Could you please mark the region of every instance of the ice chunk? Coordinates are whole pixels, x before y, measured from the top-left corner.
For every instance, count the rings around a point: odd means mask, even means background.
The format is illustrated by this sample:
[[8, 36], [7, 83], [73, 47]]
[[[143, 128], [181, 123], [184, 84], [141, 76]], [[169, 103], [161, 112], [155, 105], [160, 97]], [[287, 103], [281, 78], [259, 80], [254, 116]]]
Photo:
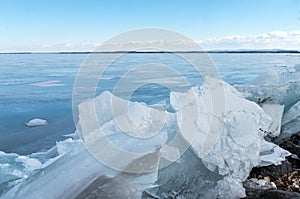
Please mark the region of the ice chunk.
[[[193, 150], [202, 160], [205, 165], [212, 171], [216, 170], [222, 175], [227, 177], [220, 181], [217, 187], [220, 197], [243, 197], [245, 193], [242, 187], [242, 183], [247, 177], [252, 168], [260, 164], [260, 144], [264, 136], [258, 129], [264, 129], [269, 130], [271, 126], [272, 120], [256, 103], [247, 100], [233, 87], [226, 83], [216, 79], [210, 78], [205, 78], [205, 84], [199, 87], [195, 87], [184, 93], [171, 93], [171, 103], [176, 112], [177, 121], [180, 131], [183, 136], [191, 145]], [[225, 106], [218, 115], [213, 112], [213, 106], [220, 106], [223, 102]], [[194, 137], [190, 139], [191, 131], [196, 131]], [[220, 96], [216, 102], [211, 96]], [[220, 95], [220, 91], [224, 93], [224, 98]], [[233, 188], [237, 186], [239, 190]], [[213, 120], [217, 121], [212, 124]]]
[[34, 158], [30, 158], [25, 156], [20, 156], [16, 158], [17, 163], [18, 162], [22, 162], [24, 167], [29, 170], [34, 170], [40, 168], [42, 164], [41, 163], [40, 161]]
[[33, 119], [26, 123], [27, 126], [32, 127], [38, 126], [47, 125], [47, 120], [36, 118], [34, 119]]
[[288, 123], [283, 126], [282, 127], [282, 131], [280, 135], [276, 141], [276, 142], [280, 142], [279, 143], [284, 139], [289, 137], [296, 133], [300, 132], [300, 117], [297, 117], [297, 118]]
[[263, 109], [272, 119], [273, 120], [271, 125], [269, 129], [270, 130], [269, 135], [273, 137], [275, 137], [279, 136], [281, 129], [281, 122], [284, 109], [284, 107], [283, 105], [275, 104], [271, 104], [267, 103], [269, 104], [263, 104], [262, 107]]
[[291, 107], [284, 115], [283, 118], [282, 125], [284, 125], [288, 123], [293, 121], [294, 120], [298, 117], [300, 117], [300, 101], [299, 101]]
[[245, 187], [255, 189], [277, 189], [277, 188], [274, 182], [269, 182], [264, 179], [250, 178], [252, 179], [247, 179], [244, 184]]
[[285, 105], [286, 108], [288, 108], [295, 104], [299, 99], [300, 97], [300, 84], [295, 83], [291, 83], [286, 85], [280, 86], [237, 86], [238, 90], [243, 93], [246, 98], [257, 103], [259, 98], [263, 99], [267, 97], [271, 98], [272, 103], [278, 104]]
[[260, 158], [260, 162], [259, 166], [268, 166], [273, 164], [276, 165], [280, 165], [282, 161], [284, 161], [287, 156], [292, 155], [287, 150], [283, 149], [277, 145], [273, 143], [263, 140], [261, 142]]
[[71, 138], [69, 138], [63, 141], [60, 141], [56, 143], [56, 148], [57, 152], [59, 155], [63, 155], [69, 153], [74, 153], [72, 154], [78, 153], [83, 150], [82, 145], [82, 143], [78, 141], [75, 141]]
[[276, 141], [280, 143], [282, 139], [289, 137], [296, 133], [300, 132], [300, 101], [299, 101], [291, 107], [283, 116], [282, 127], [282, 131], [279, 137]]
[[294, 68], [287, 68], [285, 67], [280, 69], [275, 67], [274, 68], [270, 68], [265, 72], [260, 75], [253, 81], [253, 85], [264, 86], [276, 86], [285, 85], [289, 83], [298, 82], [299, 82], [299, 79], [296, 78], [299, 76], [297, 66], [292, 67]]
[[295, 104], [299, 100], [300, 96], [300, 76], [299, 65], [295, 65], [294, 67], [290, 68], [271, 68], [266, 72], [258, 76], [256, 80], [254, 81], [252, 85], [248, 86], [237, 86], [237, 89], [241, 92], [249, 99], [252, 101], [257, 102], [259, 98], [264, 99], [262, 98], [270, 97], [273, 103], [284, 105], [288, 108]]
[[[163, 147], [161, 151], [160, 155], [170, 159], [175, 159], [180, 155], [175, 150], [166, 145], [179, 130], [175, 121], [175, 114], [149, 107], [142, 103], [132, 102], [117, 97], [108, 92], [104, 92], [94, 99], [87, 100], [79, 105], [79, 121], [77, 125], [77, 130], [81, 135], [88, 150], [107, 164], [118, 170], [122, 170], [125, 166], [135, 159], [140, 157], [144, 153], [151, 153], [156, 150], [158, 146]], [[113, 144], [108, 144], [107, 140], [108, 140]], [[106, 150], [101, 149], [105, 146]], [[130, 154], [125, 152], [129, 150]], [[110, 153], [105, 152], [110, 150]]]
[[280, 143], [282, 139], [290, 136], [294, 133], [300, 132], [300, 124], [299, 109], [300, 103], [298, 102], [300, 98], [300, 74], [299, 65], [295, 65], [294, 67], [283, 68], [279, 70], [275, 68], [268, 70], [267, 72], [260, 75], [253, 84], [252, 86], [238, 86], [237, 89], [244, 94], [244, 96], [251, 100], [256, 102], [260, 98], [270, 97], [272, 102], [273, 103], [285, 105], [285, 108], [289, 110], [284, 113], [282, 120], [281, 133], [279, 137], [274, 140]]
[[276, 85], [280, 83], [280, 78], [277, 70], [273, 69], [268, 69], [266, 72], [256, 78], [253, 82], [254, 85], [262, 85], [267, 86], [276, 84]]
[[[215, 187], [218, 180], [222, 179], [222, 176], [215, 172], [208, 170], [191, 148], [188, 148], [178, 161], [174, 162], [167, 167], [163, 168], [158, 171], [158, 178], [156, 184], [155, 182], [156, 187], [148, 188], [147, 192], [154, 195], [158, 198], [217, 198], [218, 193]], [[163, 158], [161, 161], [164, 162]]]
[[[77, 149], [74, 153], [70, 152], [62, 155], [53, 162], [38, 172], [32, 177], [27, 179], [23, 179], [20, 183], [5, 194], [1, 198], [5, 199], [16, 198], [26, 198], [30, 199], [41, 198], [47, 199], [54, 198], [73, 198], [90, 183], [90, 181], [97, 177], [107, 170], [104, 166], [99, 164], [85, 149], [84, 151], [84, 147], [81, 143], [81, 145], [77, 145]], [[72, 142], [69, 140], [63, 144], [68, 145]]]
[[20, 181], [20, 179], [28, 177], [28, 173], [34, 169], [28, 165], [25, 170], [25, 166], [23, 162], [19, 161], [17, 161], [19, 156], [18, 154], [11, 153], [7, 153], [0, 151], [0, 174], [1, 172], [0, 179], [0, 198], [3, 193], [10, 189]]
[[[105, 166], [96, 160], [85, 148], [83, 144], [80, 140], [74, 140], [68, 139], [58, 143], [56, 147], [60, 154], [60, 155], [53, 160], [51, 159], [40, 167], [42, 168], [29, 178], [23, 178], [20, 183], [3, 195], [2, 194], [1, 199], [20, 198], [26, 198], [30, 199], [41, 198], [45, 199], [60, 198], [74, 198], [91, 184], [96, 179], [102, 177], [111, 179], [100, 188], [107, 193], [114, 193], [113, 196], [121, 197], [125, 196], [129, 198], [136, 198], [141, 195], [142, 189], [153, 187], [153, 185], [157, 179], [157, 172], [133, 175], [114, 170]], [[141, 155], [140, 159], [136, 159], [126, 166], [131, 167], [140, 165], [140, 160], [146, 158], [149, 160], [147, 156], [159, 156], [159, 150], [150, 154]], [[21, 157], [22, 162], [29, 162], [33, 163], [33, 158]], [[112, 160], [120, 157], [111, 156]], [[132, 191], [124, 193], [128, 188]], [[132, 145], [128, 145], [125, 147], [132, 147]], [[35, 166], [36, 161], [32, 166]]]
[[237, 179], [231, 176], [227, 176], [222, 180], [218, 181], [216, 188], [218, 191], [218, 198], [234, 199], [246, 197], [245, 190], [243, 186], [242, 181], [239, 180], [241, 179]]
[[166, 113], [167, 112], [147, 107], [145, 104], [134, 102], [130, 102], [126, 100], [116, 97], [109, 92], [106, 91], [94, 99], [89, 100], [79, 105], [79, 120], [77, 128], [80, 132], [84, 132], [84, 138], [88, 138], [90, 133], [90, 137], [101, 136], [112, 134], [114, 134], [117, 132], [124, 132], [130, 135], [141, 137], [150, 137], [160, 132], [161, 129], [163, 129], [166, 119]]

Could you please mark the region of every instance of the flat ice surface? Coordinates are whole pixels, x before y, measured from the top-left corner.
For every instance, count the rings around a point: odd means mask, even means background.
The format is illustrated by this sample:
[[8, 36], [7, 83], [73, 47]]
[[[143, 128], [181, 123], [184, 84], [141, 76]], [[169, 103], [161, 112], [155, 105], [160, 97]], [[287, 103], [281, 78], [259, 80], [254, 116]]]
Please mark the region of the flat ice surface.
[[[21, 153], [22, 155], [0, 152], [0, 196], [15, 185], [18, 186], [8, 193], [25, 198], [30, 198], [30, 192], [33, 196], [54, 197], [73, 197], [78, 192], [74, 189], [81, 190], [98, 175], [94, 173], [107, 175], [111, 172], [104, 169], [97, 170], [98, 162], [93, 160], [87, 152], [80, 152], [83, 143], [78, 144], [76, 135], [73, 140], [67, 140], [57, 143], [55, 147], [51, 148], [57, 140], [66, 139], [60, 135], [72, 133], [74, 128], [70, 105], [73, 83], [79, 64], [85, 59], [87, 55], [67, 55], [45, 54], [19, 55], [6, 55], [2, 54], [0, 63], [7, 73], [0, 81], [3, 90], [1, 98], [2, 121], [1, 130], [1, 150]], [[300, 66], [291, 67], [294, 63], [299, 63], [299, 56], [294, 54], [270, 54], [266, 55], [258, 54], [218, 54], [209, 54], [219, 68], [223, 79], [236, 87], [246, 99], [256, 102], [259, 98], [272, 97], [271, 103], [285, 106], [282, 128], [283, 135], [289, 136], [296, 132], [300, 131], [300, 118], [295, 104], [300, 98], [299, 74]], [[151, 176], [151, 180], [142, 186], [136, 184], [148, 178], [130, 178], [128, 183], [135, 184], [126, 187], [142, 187], [150, 192], [149, 184], [151, 184], [151, 192], [162, 197], [179, 195], [188, 198], [193, 198], [203, 196], [207, 193], [206, 198], [216, 198], [218, 194], [226, 196], [226, 189], [230, 189], [238, 195], [242, 195], [242, 189], [236, 191], [233, 186], [240, 186], [235, 177], [221, 175], [218, 170], [219, 166], [202, 162], [194, 148], [190, 147], [179, 160], [168, 167]], [[180, 70], [194, 86], [202, 83], [202, 79], [187, 67], [186, 63], [180, 62], [171, 55], [165, 54], [130, 54], [112, 68], [101, 80], [105, 90], [111, 90], [113, 84], [130, 65], [138, 65], [147, 60], [165, 60]], [[141, 131], [135, 131], [133, 126], [122, 125], [124, 132], [109, 118], [101, 125], [110, 139], [125, 149], [131, 151], [139, 151], [144, 149], [143, 144], [136, 139], [127, 139], [136, 133], [145, 132], [144, 136], [153, 134], [145, 128]], [[285, 155], [284, 151], [272, 143], [264, 142], [262, 138], [259, 159], [259, 166], [272, 163], [279, 164]], [[148, 105], [149, 101], [153, 108], [161, 110], [170, 105], [166, 99], [170, 94], [160, 90], [155, 94], [146, 90], [139, 93]], [[152, 110], [148, 110], [145, 104], [131, 104], [131, 112], [135, 119], [134, 124], [143, 127], [152, 127], [150, 118]], [[169, 121], [166, 130], [171, 133], [163, 137], [150, 140], [144, 152], [153, 152], [156, 148], [156, 143], [169, 142], [172, 135], [178, 131], [177, 120], [181, 121], [175, 115], [167, 113]], [[27, 128], [24, 124], [28, 118], [35, 118], [39, 112], [39, 117], [49, 119], [49, 125], [38, 128]], [[205, 121], [213, 120], [217, 123], [216, 116], [211, 114], [210, 101], [206, 101], [201, 107], [200, 117]], [[115, 98], [102, 95], [99, 99], [104, 104]], [[216, 147], [212, 142], [204, 142], [198, 147], [212, 149], [203, 145]], [[112, 183], [106, 185], [105, 189], [109, 194], [117, 190], [107, 185], [116, 185]], [[234, 113], [238, 122], [242, 117], [247, 118], [246, 113]], [[240, 153], [241, 147], [229, 148], [228, 152]], [[185, 116], [191, 119], [195, 111], [191, 109]], [[206, 130], [210, 126], [203, 122], [200, 130]], [[236, 132], [235, 144], [243, 139]], [[200, 157], [204, 157], [209, 150], [201, 150]], [[87, 130], [91, 124], [88, 120], [82, 120], [86, 125]], [[224, 140], [219, 132], [213, 138]], [[228, 120], [226, 124], [237, 124], [232, 120]], [[6, 194], [7, 198], [15, 198], [14, 195]], [[173, 77], [167, 77], [167, 81], [174, 81]], [[165, 152], [171, 160], [170, 151]], [[124, 191], [115, 193], [115, 195], [124, 194]], [[83, 171], [86, 166], [91, 172]], [[106, 113], [110, 109], [101, 109]], [[248, 124], [239, 124], [246, 128]], [[98, 95], [104, 90], [97, 90]], [[114, 179], [116, 174], [110, 174]], [[191, 100], [187, 99], [186, 106]], [[179, 105], [176, 112], [180, 111]], [[120, 183], [115, 186], [120, 188]], [[121, 113], [120, 118], [125, 117]], [[139, 117], [145, 114], [145, 118]], [[237, 129], [243, 128], [237, 125]], [[161, 101], [161, 104], [154, 104]], [[74, 173], [78, 174], [77, 179]], [[42, 152], [33, 153], [42, 150]]]

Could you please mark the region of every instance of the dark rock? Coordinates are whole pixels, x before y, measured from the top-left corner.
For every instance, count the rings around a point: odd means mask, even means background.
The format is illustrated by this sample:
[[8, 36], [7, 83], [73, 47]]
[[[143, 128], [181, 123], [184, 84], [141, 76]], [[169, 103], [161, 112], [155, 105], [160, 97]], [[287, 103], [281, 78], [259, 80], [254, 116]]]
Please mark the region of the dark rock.
[[246, 189], [247, 199], [293, 199], [300, 198], [300, 163], [300, 132], [295, 134], [290, 137], [285, 139], [281, 142], [280, 146], [295, 155], [289, 156], [286, 161], [282, 162], [282, 164], [278, 166], [273, 166], [275, 165], [265, 167], [261, 167], [253, 168], [250, 174], [249, 178], [257, 178], [261, 179], [269, 175], [271, 181], [275, 183], [277, 187], [277, 190], [265, 189], [259, 189], [245, 186]]
[[283, 176], [275, 181], [275, 183], [278, 189], [289, 191], [291, 191], [300, 192], [300, 174], [298, 170], [294, 170], [294, 171], [288, 173]]
[[282, 142], [281, 141], [280, 147], [285, 148], [283, 149], [287, 150], [293, 154], [297, 155], [296, 156], [292, 155], [293, 156], [288, 157], [289, 162], [292, 164], [295, 169], [299, 169], [300, 167], [300, 132], [297, 133], [286, 139]]
[[271, 180], [272, 181], [273, 181], [279, 178], [285, 174], [291, 171], [292, 171], [292, 166], [290, 162], [286, 160], [287, 161], [282, 162], [282, 164], [277, 166], [274, 165], [261, 167], [257, 167], [253, 168], [250, 174], [250, 177], [257, 178], [260, 174], [262, 177], [266, 177], [269, 176]]
[[300, 198], [300, 194], [296, 192], [285, 191], [281, 190], [268, 190], [266, 191], [261, 193], [259, 197], [261, 199], [298, 199]]
[[253, 189], [249, 189], [247, 190], [246, 191], [247, 197], [244, 199], [300, 199], [300, 194], [296, 192], [287, 191], [279, 190], [261, 190]]
[[298, 133], [297, 133], [291, 136], [288, 140], [284, 140], [280, 145], [280, 147], [281, 147], [287, 150], [292, 153], [298, 155], [296, 156], [300, 157], [300, 132]]
[[288, 157], [287, 158], [290, 163], [291, 163], [293, 168], [295, 169], [299, 169], [300, 167], [300, 159], [297, 157], [290, 156]]

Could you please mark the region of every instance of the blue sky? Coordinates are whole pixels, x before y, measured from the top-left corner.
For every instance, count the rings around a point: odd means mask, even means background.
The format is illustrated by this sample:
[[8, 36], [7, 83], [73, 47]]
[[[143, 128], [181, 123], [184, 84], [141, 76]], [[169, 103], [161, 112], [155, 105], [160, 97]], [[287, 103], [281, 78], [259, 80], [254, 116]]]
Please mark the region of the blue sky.
[[[205, 45], [209, 42], [210, 48], [244, 48], [244, 44], [238, 43], [228, 46], [228, 38], [234, 43], [235, 38], [247, 40], [246, 48], [251, 48], [251, 40], [263, 34], [267, 35], [275, 31], [291, 40], [300, 40], [300, 20], [300, 1], [295, 0], [197, 0], [178, 1], [174, 0], [108, 0], [104, 1], [80, 0], [0, 0], [0, 51], [24, 51], [28, 50], [43, 51], [46, 46], [51, 50], [55, 50], [55, 45], [60, 50], [62, 44], [66, 48], [72, 46], [74, 51], [81, 44], [98, 44], [122, 32], [138, 28], [149, 27], [166, 28], [180, 32]], [[270, 47], [280, 48], [280, 41], [275, 40], [278, 44]], [[254, 41], [252, 48], [261, 48], [265, 45], [257, 46]], [[288, 44], [283, 44], [281, 48], [289, 48]], [[298, 48], [298, 44], [290, 48]], [[223, 45], [226, 39], [227, 47]]]

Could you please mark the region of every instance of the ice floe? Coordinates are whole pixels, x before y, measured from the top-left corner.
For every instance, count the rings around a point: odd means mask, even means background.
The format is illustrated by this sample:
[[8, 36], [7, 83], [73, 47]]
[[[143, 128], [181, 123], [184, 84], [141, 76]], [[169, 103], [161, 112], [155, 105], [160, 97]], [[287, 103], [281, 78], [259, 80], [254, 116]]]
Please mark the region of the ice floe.
[[36, 119], [33, 119], [27, 122], [26, 124], [28, 127], [32, 127], [45, 125], [49, 124], [47, 122], [47, 120], [42, 119], [38, 118], [34, 118]]

